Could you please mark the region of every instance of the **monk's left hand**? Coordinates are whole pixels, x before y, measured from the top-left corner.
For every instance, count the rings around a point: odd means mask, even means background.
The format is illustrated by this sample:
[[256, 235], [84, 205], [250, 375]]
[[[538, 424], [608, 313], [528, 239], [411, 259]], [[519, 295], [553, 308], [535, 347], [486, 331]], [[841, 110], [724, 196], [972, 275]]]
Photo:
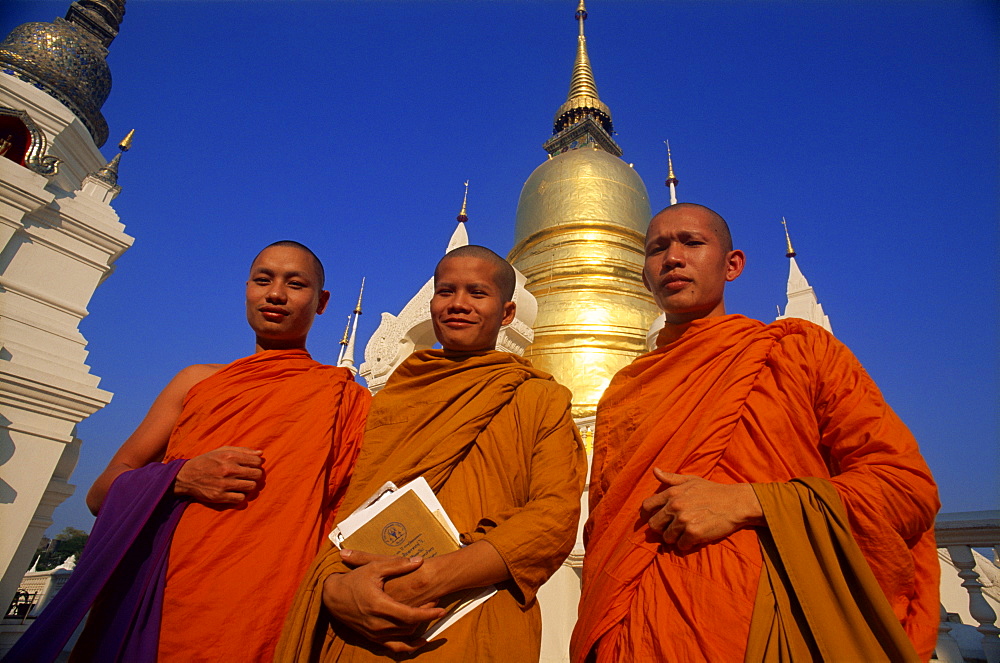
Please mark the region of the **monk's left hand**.
[[664, 542], [685, 551], [697, 546], [720, 540], [740, 529], [764, 524], [763, 513], [751, 484], [724, 484], [707, 480], [696, 476], [669, 473], [656, 468], [653, 475], [666, 487], [643, 501], [641, 515], [651, 529], [661, 534]]

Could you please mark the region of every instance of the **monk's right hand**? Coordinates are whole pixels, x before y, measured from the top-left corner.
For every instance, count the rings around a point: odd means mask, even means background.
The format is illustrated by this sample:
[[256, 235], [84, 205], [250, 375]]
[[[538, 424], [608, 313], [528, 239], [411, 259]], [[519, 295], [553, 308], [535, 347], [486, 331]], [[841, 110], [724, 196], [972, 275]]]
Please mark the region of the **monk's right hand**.
[[174, 491], [176, 495], [189, 497], [200, 502], [220, 504], [239, 504], [246, 500], [248, 495], [258, 489], [263, 476], [262, 451], [230, 446], [225, 446], [187, 460], [177, 474], [174, 485]]
[[410, 573], [422, 565], [423, 559], [419, 557], [408, 558], [366, 555], [355, 551], [354, 556], [349, 553], [342, 559], [352, 565], [362, 564], [347, 573], [333, 574], [325, 580], [323, 590], [323, 602], [331, 616], [373, 642], [379, 643], [394, 653], [415, 652], [427, 642], [411, 637], [422, 624], [441, 617], [445, 611], [430, 604], [417, 607], [410, 607], [393, 599], [383, 589], [387, 580]]

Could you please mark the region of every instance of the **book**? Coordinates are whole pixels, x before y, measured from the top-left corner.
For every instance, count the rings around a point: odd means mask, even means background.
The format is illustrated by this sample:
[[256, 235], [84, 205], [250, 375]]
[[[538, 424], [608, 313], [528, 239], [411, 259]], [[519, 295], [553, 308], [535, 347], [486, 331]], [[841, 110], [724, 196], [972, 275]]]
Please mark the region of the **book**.
[[[340, 549], [348, 548], [374, 554], [407, 557], [418, 556], [429, 558], [459, 550], [462, 546], [459, 533], [425, 479], [421, 476], [399, 489], [391, 482], [387, 482], [357, 509], [335, 527], [328, 537]], [[440, 598], [439, 605], [448, 611], [445, 616], [430, 623], [420, 636], [429, 641], [438, 636], [452, 624], [496, 593], [496, 587], [490, 587], [465, 590]]]

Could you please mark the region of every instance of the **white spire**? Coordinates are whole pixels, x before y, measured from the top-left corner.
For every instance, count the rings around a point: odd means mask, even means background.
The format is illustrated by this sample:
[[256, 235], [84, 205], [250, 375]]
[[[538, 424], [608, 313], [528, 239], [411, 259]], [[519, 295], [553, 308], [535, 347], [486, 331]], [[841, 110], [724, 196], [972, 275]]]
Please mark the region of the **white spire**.
[[674, 205], [678, 203], [676, 192], [676, 188], [679, 182], [674, 173], [672, 161], [672, 157], [669, 143], [669, 139], [664, 141], [666, 146], [668, 159], [668, 176], [665, 183], [669, 188], [670, 194], [670, 205]]
[[792, 318], [804, 319], [820, 326], [832, 333], [832, 328], [829, 320], [817, 298], [814, 289], [811, 287], [797, 264], [796, 253], [793, 249], [788, 232], [786, 219], [782, 216], [782, 222], [785, 228], [787, 250], [786, 255], [789, 260], [789, 274], [786, 289], [787, 301], [784, 314], [779, 313], [777, 320]]
[[362, 313], [362, 302], [365, 278], [363, 277], [357, 303], [353, 313], [353, 319], [350, 337], [339, 361], [337, 366], [348, 368], [352, 374], [358, 374], [354, 364], [354, 358], [356, 334], [357, 331], [358, 319]]

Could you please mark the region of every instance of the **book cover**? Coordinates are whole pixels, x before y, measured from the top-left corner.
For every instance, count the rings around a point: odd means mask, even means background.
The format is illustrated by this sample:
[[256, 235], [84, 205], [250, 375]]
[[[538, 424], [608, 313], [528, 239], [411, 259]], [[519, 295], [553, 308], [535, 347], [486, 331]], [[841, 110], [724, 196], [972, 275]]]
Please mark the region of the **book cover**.
[[340, 546], [370, 553], [405, 557], [420, 556], [429, 558], [459, 550], [460, 545], [414, 491], [402, 495], [343, 540]]

